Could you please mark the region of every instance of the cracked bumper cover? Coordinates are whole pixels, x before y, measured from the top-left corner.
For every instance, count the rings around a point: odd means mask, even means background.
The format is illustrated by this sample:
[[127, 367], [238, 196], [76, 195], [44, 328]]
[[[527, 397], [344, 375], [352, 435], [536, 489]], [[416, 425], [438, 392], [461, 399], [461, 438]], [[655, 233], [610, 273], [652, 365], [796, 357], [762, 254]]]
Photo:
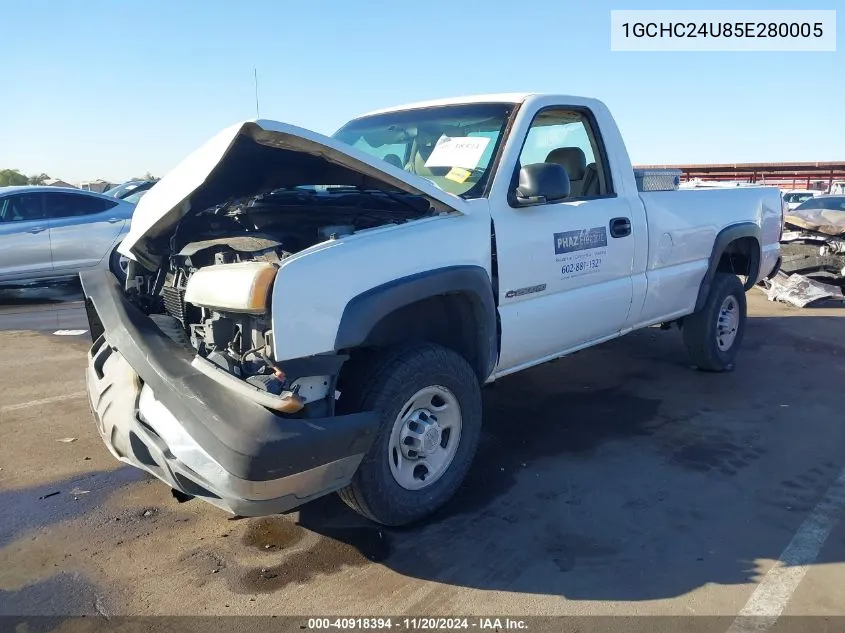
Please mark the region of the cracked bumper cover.
[[126, 301], [115, 277], [108, 271], [93, 271], [81, 275], [93, 344], [88, 357], [87, 384], [89, 399], [99, 432], [111, 453], [120, 460], [149, 472], [175, 489], [203, 499], [236, 515], [255, 516], [284, 512], [347, 485], [371, 444], [379, 421], [373, 411], [325, 418], [285, 418], [223, 387], [191, 366], [193, 355], [167, 338], [146, 315]]

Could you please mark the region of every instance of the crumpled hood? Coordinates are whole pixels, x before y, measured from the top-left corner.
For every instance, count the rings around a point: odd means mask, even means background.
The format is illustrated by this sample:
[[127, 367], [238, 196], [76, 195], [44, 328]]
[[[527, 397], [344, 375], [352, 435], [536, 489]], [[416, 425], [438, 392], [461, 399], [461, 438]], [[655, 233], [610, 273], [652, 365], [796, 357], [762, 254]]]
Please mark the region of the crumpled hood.
[[386, 186], [428, 198], [433, 207], [440, 211], [470, 213], [472, 207], [462, 199], [443, 191], [427, 180], [334, 139], [299, 127], [271, 120], [249, 120], [224, 129], [187, 157], [149, 190], [137, 203], [129, 231], [119, 249], [121, 253], [148, 265], [158, 265], [160, 257], [150, 250], [150, 241], [170, 233], [181, 218], [192, 211], [197, 212], [231, 200], [292, 186], [326, 184], [359, 186], [365, 188], [382, 188]]
[[825, 209], [807, 209], [797, 210], [793, 209], [785, 214], [784, 219], [785, 223], [804, 229], [818, 232], [833, 236], [840, 236], [845, 235], [845, 210]]

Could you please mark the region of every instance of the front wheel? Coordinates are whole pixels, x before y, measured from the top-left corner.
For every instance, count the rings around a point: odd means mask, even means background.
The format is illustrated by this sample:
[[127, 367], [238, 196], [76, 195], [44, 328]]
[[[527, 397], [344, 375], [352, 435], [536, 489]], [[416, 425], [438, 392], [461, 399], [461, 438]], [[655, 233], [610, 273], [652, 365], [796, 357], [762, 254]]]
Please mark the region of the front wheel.
[[707, 300], [701, 310], [685, 318], [683, 322], [683, 338], [693, 364], [701, 370], [717, 372], [727, 371], [733, 368], [736, 355], [743, 339], [747, 314], [747, 305], [744, 287], [738, 277], [729, 273], [717, 273], [714, 277]]
[[109, 268], [121, 284], [121, 286], [125, 285], [127, 274], [129, 259], [118, 252], [116, 247], [112, 252], [109, 259]]
[[363, 373], [362, 381], [352, 394], [357, 410], [375, 410], [382, 420], [374, 442], [348, 487], [338, 493], [346, 504], [371, 520], [390, 526], [407, 525], [433, 513], [452, 497], [466, 476], [475, 453], [480, 435], [482, 412], [479, 382], [470, 365], [459, 354], [438, 345], [421, 344], [372, 359]]

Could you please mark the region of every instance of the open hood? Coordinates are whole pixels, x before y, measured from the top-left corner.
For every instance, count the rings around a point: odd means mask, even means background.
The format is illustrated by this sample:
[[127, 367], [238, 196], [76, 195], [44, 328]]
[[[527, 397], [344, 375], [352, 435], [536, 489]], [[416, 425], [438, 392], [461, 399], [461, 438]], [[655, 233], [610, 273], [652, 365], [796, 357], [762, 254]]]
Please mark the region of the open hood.
[[373, 189], [388, 188], [426, 197], [437, 211], [471, 213], [471, 207], [463, 199], [443, 191], [427, 180], [334, 139], [296, 126], [269, 120], [252, 120], [239, 123], [224, 129], [187, 157], [149, 190], [136, 206], [129, 231], [119, 248], [120, 252], [149, 265], [157, 265], [161, 256], [151, 253], [150, 240], [170, 234], [179, 220], [188, 213], [201, 211], [234, 199], [299, 185], [350, 185]]

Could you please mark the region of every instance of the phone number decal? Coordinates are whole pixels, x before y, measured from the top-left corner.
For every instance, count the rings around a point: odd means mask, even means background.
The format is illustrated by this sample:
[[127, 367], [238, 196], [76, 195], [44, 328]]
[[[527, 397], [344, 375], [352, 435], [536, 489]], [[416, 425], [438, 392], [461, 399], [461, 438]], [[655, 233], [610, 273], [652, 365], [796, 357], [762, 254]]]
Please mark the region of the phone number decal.
[[577, 273], [594, 271], [599, 269], [601, 265], [601, 258], [594, 258], [596, 259], [582, 260], [571, 263], [561, 266], [561, 273], [564, 275], [569, 275]]

